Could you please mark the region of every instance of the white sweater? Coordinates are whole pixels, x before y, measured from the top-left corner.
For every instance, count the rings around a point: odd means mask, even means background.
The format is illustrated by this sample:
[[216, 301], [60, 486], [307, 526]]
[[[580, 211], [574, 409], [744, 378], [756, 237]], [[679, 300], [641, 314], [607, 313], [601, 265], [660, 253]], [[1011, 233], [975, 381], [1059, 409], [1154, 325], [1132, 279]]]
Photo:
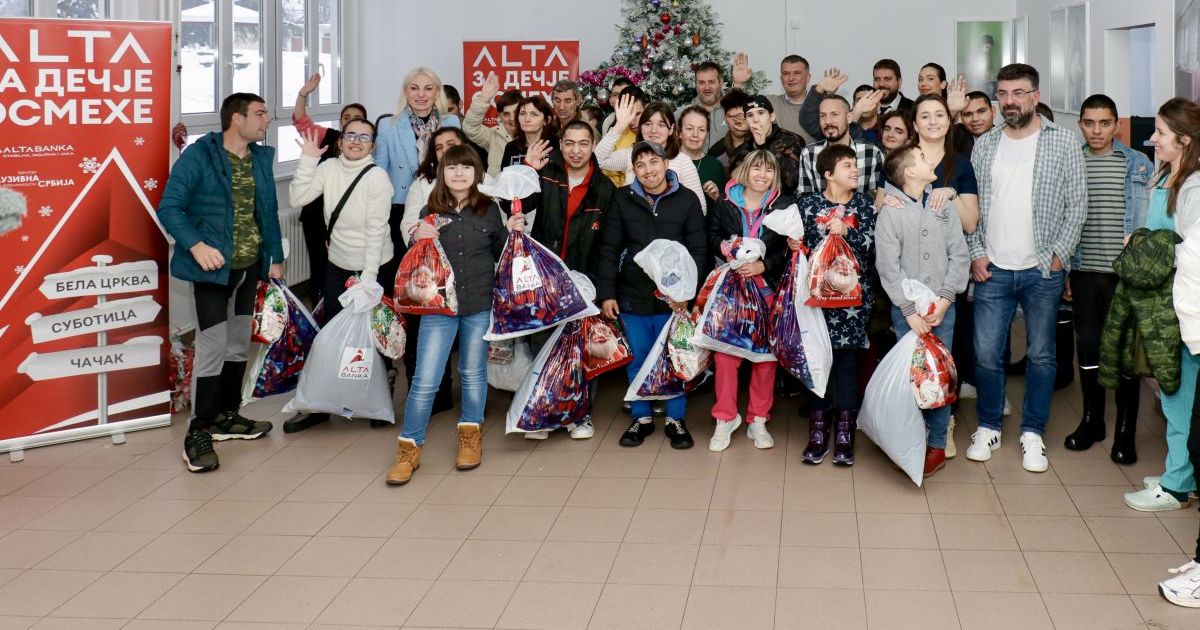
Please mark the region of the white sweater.
[[411, 244], [410, 230], [419, 222], [420, 213], [426, 206], [436, 180], [428, 180], [418, 174], [410, 185], [406, 199], [405, 209], [400, 224], [400, 231], [406, 245]]
[[[393, 258], [394, 252], [389, 233], [388, 219], [390, 215], [393, 187], [385, 169], [375, 167], [363, 177], [344, 206], [331, 236], [328, 253], [330, 263], [347, 270], [362, 270], [362, 281], [376, 281], [379, 267]], [[320, 163], [318, 157], [302, 156], [288, 188], [292, 206], [299, 207], [324, 194], [324, 216], [327, 224], [343, 193], [362, 169], [374, 161], [370, 155], [364, 158], [352, 161], [343, 156]]]
[[[614, 148], [624, 131], [613, 125], [595, 148], [595, 154], [601, 168], [612, 171], [624, 170], [626, 174], [626, 183], [632, 182], [635, 177], [631, 162], [632, 147], [619, 149]], [[704, 192], [697, 170], [690, 157], [681, 151], [668, 162], [668, 168], [675, 171], [681, 185], [693, 191], [699, 199], [703, 213], [707, 212], [707, 197]]]

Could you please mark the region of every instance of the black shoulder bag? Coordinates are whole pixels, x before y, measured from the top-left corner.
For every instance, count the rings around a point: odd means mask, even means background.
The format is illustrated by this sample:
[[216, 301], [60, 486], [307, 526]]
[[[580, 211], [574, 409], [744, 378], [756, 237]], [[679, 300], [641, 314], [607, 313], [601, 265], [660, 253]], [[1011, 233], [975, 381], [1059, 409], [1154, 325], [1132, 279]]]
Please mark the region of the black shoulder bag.
[[326, 244], [329, 244], [334, 227], [344, 207], [355, 188], [365, 175], [369, 171], [377, 165], [372, 163], [363, 168], [345, 191], [336, 206], [330, 217], [326, 232]]

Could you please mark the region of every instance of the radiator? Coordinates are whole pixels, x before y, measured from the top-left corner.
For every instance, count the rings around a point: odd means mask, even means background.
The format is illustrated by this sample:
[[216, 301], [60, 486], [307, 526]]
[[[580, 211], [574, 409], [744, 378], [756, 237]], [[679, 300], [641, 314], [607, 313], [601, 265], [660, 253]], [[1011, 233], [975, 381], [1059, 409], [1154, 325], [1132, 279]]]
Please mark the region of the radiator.
[[311, 270], [302, 227], [299, 220], [301, 209], [290, 208], [281, 211], [279, 216], [282, 235], [285, 240], [284, 249], [286, 260], [284, 272], [284, 279], [288, 286], [293, 286], [309, 279], [311, 275]]

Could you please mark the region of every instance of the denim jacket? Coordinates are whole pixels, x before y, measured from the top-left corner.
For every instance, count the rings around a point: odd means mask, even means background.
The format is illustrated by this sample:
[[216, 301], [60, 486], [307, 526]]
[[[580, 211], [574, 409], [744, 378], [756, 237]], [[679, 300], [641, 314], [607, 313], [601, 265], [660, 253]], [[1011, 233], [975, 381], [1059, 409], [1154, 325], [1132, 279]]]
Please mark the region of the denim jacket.
[[[1113, 150], [1124, 155], [1126, 160], [1126, 171], [1124, 192], [1125, 210], [1123, 230], [1126, 237], [1146, 223], [1150, 190], [1150, 181], [1154, 166], [1143, 153], [1125, 145], [1118, 140], [1113, 139]], [[1081, 260], [1081, 249], [1077, 246], [1073, 259], [1072, 268], [1078, 268]], [[1082, 147], [1085, 154], [1088, 149], [1086, 142]]]

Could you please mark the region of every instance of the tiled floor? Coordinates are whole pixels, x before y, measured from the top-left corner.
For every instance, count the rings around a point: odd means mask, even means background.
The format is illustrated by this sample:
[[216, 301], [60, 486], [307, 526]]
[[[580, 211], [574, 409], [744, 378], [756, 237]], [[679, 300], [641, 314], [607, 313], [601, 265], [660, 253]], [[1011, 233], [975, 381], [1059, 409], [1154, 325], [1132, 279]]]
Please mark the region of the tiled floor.
[[[1125, 509], [1120, 495], [1161, 467], [1163, 424], [1145, 391], [1137, 466], [1122, 468], [1108, 462], [1106, 444], [1084, 453], [1066, 453], [1060, 444], [1079, 414], [1075, 387], [1057, 393], [1047, 445], [1053, 470], [1037, 476], [1021, 470], [1015, 434], [1019, 413], [1008, 420], [1004, 446], [986, 466], [958, 457], [920, 489], [902, 477], [864, 437], [853, 469], [800, 464], [806, 429], [791, 401], [780, 401], [772, 426], [777, 448], [757, 452], [740, 431], [725, 454], [707, 452], [709, 396], [694, 400], [689, 417], [699, 445], [689, 452], [672, 451], [658, 430], [642, 448], [624, 449], [615, 443], [625, 421], [617, 399], [624, 387], [614, 383], [602, 388], [595, 439], [575, 442], [560, 433], [540, 444], [502, 433], [507, 394], [491, 396], [483, 467], [466, 473], [454, 472], [454, 416], [435, 418], [419, 472], [407, 487], [387, 488], [382, 476], [394, 453], [394, 432], [338, 421], [290, 437], [277, 430], [256, 443], [220, 443], [221, 470], [203, 476], [186, 473], [179, 460], [182, 425], [130, 435], [122, 447], [102, 439], [29, 451], [21, 464], [0, 463], [0, 628], [283, 630], [309, 628], [701, 629], [816, 628], [1059, 628], [1200, 628], [1200, 612], [1164, 604], [1154, 589], [1167, 568], [1186, 563], [1198, 529], [1195, 510], [1152, 515]], [[970, 403], [959, 416], [961, 454], [976, 423]], [[281, 422], [277, 404], [259, 403], [245, 414]], [[1012, 400], [1019, 401], [1021, 380], [1012, 380]]]

